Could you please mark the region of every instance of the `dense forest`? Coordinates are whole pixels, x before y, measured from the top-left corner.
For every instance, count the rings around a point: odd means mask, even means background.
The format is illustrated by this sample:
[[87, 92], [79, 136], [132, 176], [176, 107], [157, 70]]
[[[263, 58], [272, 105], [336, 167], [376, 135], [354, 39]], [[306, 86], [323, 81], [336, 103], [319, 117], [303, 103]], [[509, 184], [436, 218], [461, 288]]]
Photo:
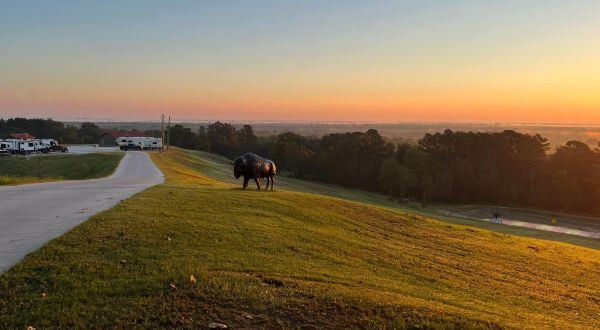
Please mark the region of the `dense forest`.
[[[546, 139], [539, 135], [524, 134], [509, 130], [495, 133], [447, 131], [426, 135], [413, 144], [395, 144], [372, 129], [364, 132], [332, 133], [319, 138], [303, 136], [289, 132], [267, 137], [256, 136], [251, 125], [237, 127], [226, 123], [216, 122], [194, 131], [181, 125], [175, 125], [169, 128], [170, 144], [182, 148], [206, 151], [232, 158], [246, 152], [253, 152], [276, 161], [280, 172], [294, 177], [384, 193], [401, 201], [473, 203], [526, 206], [581, 213], [600, 215], [600, 150], [590, 148], [588, 144], [576, 141], [568, 142], [551, 150]], [[28, 132], [40, 137], [53, 137], [64, 143], [96, 143], [102, 132], [94, 123], [83, 123], [79, 128], [51, 120], [14, 118], [0, 121], [0, 135], [22, 132]], [[160, 131], [145, 131], [150, 136], [160, 136]]]

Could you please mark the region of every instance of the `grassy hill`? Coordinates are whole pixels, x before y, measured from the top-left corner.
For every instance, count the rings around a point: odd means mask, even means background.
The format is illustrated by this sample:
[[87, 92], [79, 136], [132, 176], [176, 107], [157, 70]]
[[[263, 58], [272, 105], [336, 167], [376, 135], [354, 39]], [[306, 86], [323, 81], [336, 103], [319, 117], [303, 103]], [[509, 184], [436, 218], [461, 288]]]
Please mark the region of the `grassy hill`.
[[231, 327], [268, 328], [334, 328], [361, 327], [462, 329], [466, 328], [595, 329], [600, 327], [600, 251], [567, 244], [512, 236], [471, 227], [437, 221], [416, 215], [330, 197], [290, 191], [260, 192], [242, 189], [195, 170], [205, 165], [191, 154], [175, 150], [152, 156], [167, 178], [167, 183], [147, 190], [98, 215], [29, 256], [0, 277], [0, 328], [24, 328], [30, 325], [39, 328], [132, 328], [151, 327], [206, 328], [210, 322], [225, 323]]
[[9, 185], [51, 181], [70, 180], [78, 180], [99, 178], [107, 176], [113, 173], [124, 155], [123, 153], [96, 153], [92, 154], [72, 155], [45, 155], [29, 157], [18, 156], [14, 157], [0, 157], [0, 185]]
[[[476, 220], [466, 216], [453, 216], [448, 213], [457, 214], [456, 209], [479, 209], [479, 218], [487, 217], [481, 211], [491, 207], [458, 205], [430, 205], [423, 207], [418, 203], [407, 203], [403, 204], [392, 200], [387, 196], [371, 192], [291, 178], [280, 175], [276, 179], [277, 188], [286, 190], [324, 195], [370, 204], [398, 211], [418, 214], [458, 224], [472, 226], [507, 234], [565, 242], [595, 249], [600, 249], [600, 240], [596, 239], [519, 227], [515, 227]], [[193, 162], [187, 163], [190, 167], [214, 179], [241, 186], [241, 179], [237, 180], [233, 177], [230, 160], [217, 155], [198, 151], [182, 150]], [[551, 224], [551, 219], [559, 219], [560, 224], [567, 223], [572, 220], [579, 220], [584, 217], [552, 213], [538, 210], [522, 210], [511, 208], [510, 212], [504, 209], [501, 213], [520, 213], [522, 217], [532, 222], [541, 223], [545, 218], [547, 224]], [[594, 224], [593, 229], [597, 229], [598, 218], [585, 218], [585, 230], [590, 224]], [[252, 181], [249, 186], [254, 190], [255, 186]]]

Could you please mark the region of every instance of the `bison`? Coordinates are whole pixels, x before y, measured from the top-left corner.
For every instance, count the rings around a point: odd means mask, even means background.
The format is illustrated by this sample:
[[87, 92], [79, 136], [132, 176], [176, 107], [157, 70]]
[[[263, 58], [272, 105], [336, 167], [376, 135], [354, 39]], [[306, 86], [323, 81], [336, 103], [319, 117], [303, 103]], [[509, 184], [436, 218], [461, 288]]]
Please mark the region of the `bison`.
[[273, 161], [264, 158], [252, 153], [247, 153], [238, 157], [231, 163], [234, 167], [234, 175], [237, 180], [242, 175], [244, 178], [243, 188], [246, 188], [250, 179], [254, 179], [258, 190], [261, 190], [261, 186], [260, 179], [267, 177], [267, 185], [266, 189], [268, 190], [270, 182], [271, 186], [271, 190], [273, 190], [274, 180], [274, 176], [276, 173], [276, 167]]

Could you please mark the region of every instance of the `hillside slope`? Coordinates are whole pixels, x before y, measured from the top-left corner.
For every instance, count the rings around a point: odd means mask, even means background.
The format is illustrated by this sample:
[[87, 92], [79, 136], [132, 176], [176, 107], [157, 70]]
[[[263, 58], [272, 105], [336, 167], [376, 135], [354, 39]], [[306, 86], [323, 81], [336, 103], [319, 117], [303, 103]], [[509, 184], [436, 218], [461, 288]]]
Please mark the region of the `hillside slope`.
[[288, 191], [262, 192], [244, 190], [194, 171], [198, 161], [179, 151], [170, 151], [152, 156], [167, 178], [167, 183], [144, 191], [107, 212], [102, 213], [46, 246], [0, 276], [0, 328], [47, 327], [80, 327], [100, 328], [164, 327], [203, 328], [213, 321], [236, 327], [320, 327], [475, 328], [549, 328], [592, 329], [600, 327], [600, 252], [571, 245], [517, 237], [431, 220], [423, 217], [328, 197]]
[[[485, 218], [490, 212], [482, 214], [486, 208], [482, 206], [449, 204], [445, 205], [429, 205], [423, 208], [420, 203], [402, 203], [392, 200], [387, 196], [372, 192], [287, 177], [281, 174], [276, 177], [276, 185], [278, 189], [324, 195], [379, 206], [397, 211], [420, 214], [427, 217], [431, 217], [460, 225], [467, 225], [502, 233], [569, 243], [600, 250], [600, 240], [593, 238], [584, 237], [567, 234], [499, 224], [474, 219], [469, 217], [461, 216], [457, 209], [479, 209], [479, 215], [475, 218]], [[210, 153], [181, 149], [180, 151], [193, 161], [187, 165], [211, 178], [241, 186], [241, 179], [237, 180], [233, 177], [230, 161], [224, 157]], [[561, 224], [573, 220], [581, 219], [582, 217], [554, 214], [537, 210], [521, 210], [520, 212], [528, 214], [521, 220], [543, 223], [541, 219], [547, 220], [546, 224], [551, 224], [551, 219], [558, 219]], [[588, 223], [596, 223], [599, 219], [587, 218]], [[503, 210], [503, 214], [519, 212], [513, 208], [510, 212]], [[486, 207], [489, 210], [498, 209], [498, 207]], [[593, 228], [599, 226], [594, 224]], [[587, 225], [584, 229], [589, 229]]]

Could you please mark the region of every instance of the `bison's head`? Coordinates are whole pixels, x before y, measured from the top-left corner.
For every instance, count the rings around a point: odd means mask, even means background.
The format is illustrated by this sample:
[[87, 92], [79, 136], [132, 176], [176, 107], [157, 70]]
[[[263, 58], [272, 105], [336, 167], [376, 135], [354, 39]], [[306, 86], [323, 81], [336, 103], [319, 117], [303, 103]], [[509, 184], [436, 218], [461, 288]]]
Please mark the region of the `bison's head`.
[[246, 159], [242, 157], [238, 157], [231, 163], [234, 167], [234, 175], [236, 179], [240, 179], [238, 178], [244, 173], [247, 163]]

